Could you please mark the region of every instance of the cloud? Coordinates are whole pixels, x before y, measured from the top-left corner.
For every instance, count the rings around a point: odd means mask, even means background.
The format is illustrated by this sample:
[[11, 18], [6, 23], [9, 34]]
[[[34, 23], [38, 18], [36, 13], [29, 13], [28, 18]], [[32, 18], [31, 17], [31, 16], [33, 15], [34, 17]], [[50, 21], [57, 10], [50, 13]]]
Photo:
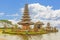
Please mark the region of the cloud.
[[[49, 6], [45, 6], [38, 3], [33, 3], [35, 4], [29, 4], [29, 12], [31, 16], [33, 22], [34, 20], [35, 22], [40, 20], [41, 21], [46, 22], [44, 23], [49, 22], [53, 25], [56, 26], [59, 24], [60, 24], [59, 19], [60, 21], [60, 9], [56, 10], [53, 9], [53, 7], [48, 5]], [[20, 9], [22, 10], [23, 13], [23, 9], [25, 8]]]
[[7, 16], [15, 16], [13, 17], [18, 16], [20, 15], [17, 13], [9, 15], [5, 15]]
[[14, 20], [8, 20], [12, 22], [12, 24], [17, 24], [18, 21]]
[[0, 16], [4, 16], [5, 13], [2, 13], [1, 11]]
[[53, 11], [52, 6], [44, 6], [38, 3], [34, 3], [36, 4], [29, 4], [29, 9], [32, 11], [29, 11], [33, 13], [31, 14], [35, 14], [34, 18], [38, 18], [39, 17], [40, 18], [41, 17], [45, 19], [56, 19], [60, 17], [60, 9], [58, 10], [54, 10]]

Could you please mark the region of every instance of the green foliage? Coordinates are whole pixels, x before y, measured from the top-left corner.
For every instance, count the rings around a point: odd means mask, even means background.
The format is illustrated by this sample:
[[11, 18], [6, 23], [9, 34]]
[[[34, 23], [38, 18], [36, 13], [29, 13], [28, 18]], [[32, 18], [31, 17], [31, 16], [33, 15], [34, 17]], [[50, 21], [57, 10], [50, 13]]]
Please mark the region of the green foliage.
[[14, 25], [16, 29], [18, 26], [17, 24]]
[[12, 22], [7, 20], [0, 20], [0, 22], [6, 22], [4, 23], [12, 24]]

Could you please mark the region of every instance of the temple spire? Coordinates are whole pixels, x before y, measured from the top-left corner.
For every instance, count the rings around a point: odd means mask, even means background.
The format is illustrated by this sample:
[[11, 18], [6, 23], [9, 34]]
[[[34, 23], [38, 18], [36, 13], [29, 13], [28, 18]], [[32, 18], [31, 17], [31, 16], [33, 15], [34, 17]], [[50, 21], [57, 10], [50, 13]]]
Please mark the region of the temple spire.
[[33, 22], [32, 23], [29, 15], [29, 13], [28, 4], [25, 4], [23, 15], [21, 20], [22, 21], [17, 24], [23, 25], [22, 26], [23, 28], [21, 29], [28, 30], [29, 30], [31, 24], [32, 26]]
[[24, 11], [25, 14], [29, 13], [28, 6], [28, 4], [25, 4]]
[[22, 22], [27, 23], [31, 22], [29, 21], [31, 20], [29, 15], [28, 4], [25, 4], [24, 11], [22, 18]]

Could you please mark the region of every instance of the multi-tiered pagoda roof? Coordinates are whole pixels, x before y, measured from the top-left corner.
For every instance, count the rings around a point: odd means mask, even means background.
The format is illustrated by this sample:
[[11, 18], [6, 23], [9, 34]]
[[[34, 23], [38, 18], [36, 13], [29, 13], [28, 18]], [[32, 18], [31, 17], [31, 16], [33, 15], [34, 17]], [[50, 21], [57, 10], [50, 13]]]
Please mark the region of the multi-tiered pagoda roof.
[[22, 21], [17, 24], [33, 24], [33, 21], [32, 23], [29, 15], [28, 4], [26, 4], [24, 10], [23, 15], [21, 20]]

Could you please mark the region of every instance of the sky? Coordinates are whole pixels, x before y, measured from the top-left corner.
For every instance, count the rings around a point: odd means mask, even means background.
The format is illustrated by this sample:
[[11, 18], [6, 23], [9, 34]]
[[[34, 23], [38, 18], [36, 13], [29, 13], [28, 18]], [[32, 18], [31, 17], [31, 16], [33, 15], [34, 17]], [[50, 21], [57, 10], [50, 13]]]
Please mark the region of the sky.
[[[31, 16], [32, 21], [39, 21], [40, 20], [46, 23], [46, 22], [50, 22], [53, 25], [54, 24], [55, 26], [59, 26], [60, 25], [60, 22], [59, 21], [60, 21], [60, 0], [0, 0], [0, 20], [4, 19], [4, 20], [10, 20], [15, 22], [15, 21], [19, 21], [22, 18], [22, 11], [25, 11], [23, 10], [26, 3], [28, 3], [29, 7], [30, 16]], [[32, 15], [31, 15], [32, 14]], [[55, 23], [55, 24], [54, 23]]]

